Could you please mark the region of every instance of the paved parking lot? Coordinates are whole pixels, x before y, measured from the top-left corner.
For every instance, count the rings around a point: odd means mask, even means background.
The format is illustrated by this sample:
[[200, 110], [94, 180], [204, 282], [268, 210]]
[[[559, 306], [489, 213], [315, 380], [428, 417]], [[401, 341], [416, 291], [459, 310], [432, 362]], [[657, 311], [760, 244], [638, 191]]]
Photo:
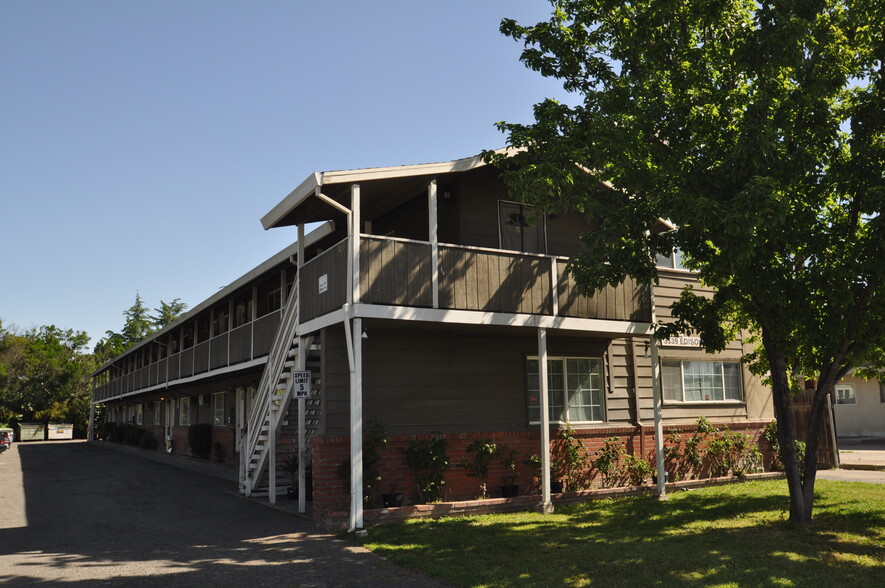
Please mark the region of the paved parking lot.
[[316, 531], [309, 522], [232, 495], [231, 481], [185, 470], [83, 442], [16, 443], [0, 457], [0, 479], [3, 487], [0, 512], [0, 584], [15, 585], [63, 582], [70, 585], [149, 586], [415, 586], [428, 587], [444, 585], [394, 565], [346, 541]]

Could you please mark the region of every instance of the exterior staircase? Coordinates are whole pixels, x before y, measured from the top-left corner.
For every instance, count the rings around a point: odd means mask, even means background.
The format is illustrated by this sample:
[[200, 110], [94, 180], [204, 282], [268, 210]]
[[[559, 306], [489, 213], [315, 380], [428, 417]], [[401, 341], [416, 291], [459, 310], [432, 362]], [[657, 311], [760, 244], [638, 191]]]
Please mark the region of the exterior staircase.
[[[250, 401], [245, 427], [241, 430], [240, 493], [249, 496], [268, 492], [268, 464], [271, 451], [284, 455], [297, 450], [297, 403], [292, 403], [291, 382], [294, 371], [312, 368], [312, 389], [319, 378], [319, 359], [309, 357], [312, 346], [312, 337], [304, 339], [305, 349], [300, 348], [301, 340], [297, 335], [299, 324], [297, 286], [290, 294], [261, 379], [254, 396]], [[319, 399], [309, 398], [307, 404], [305, 423], [306, 433], [315, 432], [319, 423]], [[288, 486], [288, 478], [278, 475], [279, 481]]]

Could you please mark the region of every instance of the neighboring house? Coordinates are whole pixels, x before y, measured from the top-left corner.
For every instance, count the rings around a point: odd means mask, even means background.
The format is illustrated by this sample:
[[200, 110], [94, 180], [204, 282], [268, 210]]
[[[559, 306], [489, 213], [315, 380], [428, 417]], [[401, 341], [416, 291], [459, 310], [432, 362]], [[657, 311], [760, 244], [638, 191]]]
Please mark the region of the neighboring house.
[[835, 400], [833, 408], [836, 422], [836, 432], [839, 437], [856, 437], [860, 436], [885, 437], [885, 382], [878, 380], [865, 380], [852, 375], [841, 380], [835, 387]]
[[[680, 267], [678, 256], [660, 259], [660, 286], [640, 287], [630, 280], [585, 298], [566, 269], [568, 257], [579, 251], [579, 235], [593, 227], [578, 214], [538, 215], [531, 207], [512, 201], [496, 170], [475, 157], [445, 163], [313, 173], [261, 220], [266, 229], [298, 226], [299, 241], [227, 287], [171, 325], [100, 369], [93, 402], [104, 404], [108, 421], [138, 423], [170, 442], [172, 453], [186, 451], [188, 425], [211, 422], [219, 456], [240, 464], [242, 493], [253, 494], [275, 479], [274, 460], [297, 449], [298, 402], [289, 402], [291, 370], [311, 368], [314, 392], [303, 404], [305, 460], [312, 462], [313, 508], [315, 520], [358, 501], [358, 468], [352, 468], [353, 488], [340, 475], [342, 462], [361, 460], [361, 423], [377, 417], [390, 435], [381, 464], [382, 488], [412, 494], [413, 483], [399, 451], [411, 440], [437, 432], [447, 437], [452, 464], [459, 464], [470, 441], [488, 437], [519, 451], [518, 462], [541, 451], [544, 396], [539, 358], [547, 355], [547, 415], [553, 428], [570, 425], [592, 453], [608, 437], [620, 435], [634, 453], [648, 457], [654, 450], [652, 367], [653, 352], [659, 351], [663, 395], [662, 420], [671, 429], [693, 423], [698, 416], [757, 436], [773, 415], [770, 392], [739, 361], [748, 349], [738, 340], [717, 356], [704, 353], [695, 337], [679, 337], [652, 347], [649, 335], [653, 322], [669, 319], [669, 306], [686, 284], [697, 284], [694, 275]], [[476, 496], [476, 483], [457, 466], [449, 473], [448, 498], [463, 499]], [[350, 526], [361, 526], [360, 507], [354, 507]], [[520, 481], [528, 486], [529, 468], [521, 468]], [[305, 224], [324, 223], [305, 237]], [[491, 480], [504, 472], [494, 463]]]

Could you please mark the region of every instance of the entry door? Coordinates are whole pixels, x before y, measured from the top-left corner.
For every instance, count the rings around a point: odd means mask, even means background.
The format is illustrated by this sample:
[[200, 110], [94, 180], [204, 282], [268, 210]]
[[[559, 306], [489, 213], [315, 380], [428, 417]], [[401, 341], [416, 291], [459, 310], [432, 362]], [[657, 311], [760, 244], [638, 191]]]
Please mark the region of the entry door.
[[167, 451], [169, 450], [172, 437], [172, 429], [174, 417], [174, 407], [173, 400], [170, 398], [165, 400], [165, 438]]

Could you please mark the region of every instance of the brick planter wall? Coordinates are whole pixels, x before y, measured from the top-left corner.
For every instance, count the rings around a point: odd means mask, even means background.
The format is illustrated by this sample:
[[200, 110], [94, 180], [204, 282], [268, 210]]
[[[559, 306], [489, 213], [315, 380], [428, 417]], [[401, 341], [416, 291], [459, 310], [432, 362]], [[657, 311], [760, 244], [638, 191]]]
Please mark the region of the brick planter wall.
[[[492, 439], [497, 445], [516, 450], [517, 478], [521, 495], [531, 494], [538, 483], [532, 479], [533, 470], [522, 462], [531, 455], [539, 453], [540, 435], [538, 430], [531, 431], [463, 433], [442, 435], [448, 443], [447, 452], [451, 468], [446, 474], [446, 484], [443, 491], [443, 501], [471, 501], [477, 498], [480, 491], [478, 482], [461, 463], [473, 457], [466, 452], [466, 447], [476, 439]], [[326, 528], [334, 514], [350, 510], [350, 489], [348, 483], [338, 475], [340, 464], [349, 460], [350, 450], [349, 437], [317, 437], [312, 440], [313, 464], [313, 509], [315, 523]], [[380, 493], [403, 492], [403, 505], [415, 505], [419, 500], [411, 471], [406, 464], [402, 451], [412, 439], [424, 440], [433, 438], [432, 434], [419, 435], [389, 435], [389, 440], [381, 453], [378, 467], [381, 480], [378, 495], [370, 497], [366, 504], [367, 508], [382, 507]], [[583, 442], [588, 459], [592, 459], [608, 438], [616, 436], [620, 437], [627, 452], [643, 456], [654, 464], [654, 432], [652, 426], [636, 427], [629, 426], [576, 430], [573, 436]], [[767, 449], [760, 440], [767, 421], [712, 424], [723, 431], [727, 427], [732, 431], [749, 435], [751, 442], [757, 444], [765, 456]], [[486, 486], [490, 497], [500, 497], [505, 472], [499, 459], [493, 459]], [[684, 440], [691, 437], [697, 428], [692, 425], [670, 425], [663, 428], [665, 436], [677, 430], [684, 448]], [[705, 463], [701, 472], [691, 472], [690, 477], [705, 477], [709, 475], [709, 464]], [[602, 480], [591, 471], [590, 488], [600, 486]], [[556, 433], [551, 431], [551, 439], [556, 439]], [[706, 448], [706, 442], [701, 445], [702, 453]], [[766, 457], [766, 465], [771, 461]]]

